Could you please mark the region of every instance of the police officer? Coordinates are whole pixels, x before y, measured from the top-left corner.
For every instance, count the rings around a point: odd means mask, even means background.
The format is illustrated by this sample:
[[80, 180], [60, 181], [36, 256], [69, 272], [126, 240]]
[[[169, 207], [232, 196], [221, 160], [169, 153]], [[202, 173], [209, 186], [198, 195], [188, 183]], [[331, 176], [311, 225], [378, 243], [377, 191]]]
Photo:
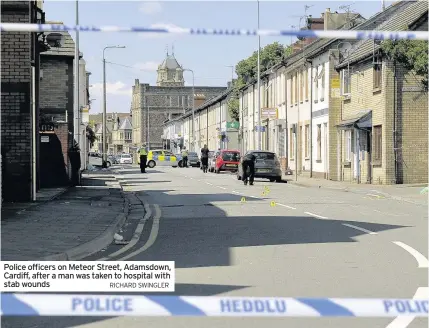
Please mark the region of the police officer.
[[244, 185], [247, 185], [249, 179], [249, 185], [253, 185], [254, 181], [255, 169], [255, 164], [256, 158], [254, 154], [252, 153], [248, 153], [243, 157], [242, 166], [243, 171], [243, 175], [242, 179], [244, 183]]
[[140, 161], [140, 165], [141, 173], [147, 173], [145, 172], [147, 161], [147, 157], [148, 153], [146, 144], [143, 144], [143, 146], [139, 151]]
[[188, 159], [188, 153], [186, 149], [186, 147], [184, 147], [181, 154], [182, 156], [182, 167], [186, 167], [187, 169], [188, 165], [187, 166]]

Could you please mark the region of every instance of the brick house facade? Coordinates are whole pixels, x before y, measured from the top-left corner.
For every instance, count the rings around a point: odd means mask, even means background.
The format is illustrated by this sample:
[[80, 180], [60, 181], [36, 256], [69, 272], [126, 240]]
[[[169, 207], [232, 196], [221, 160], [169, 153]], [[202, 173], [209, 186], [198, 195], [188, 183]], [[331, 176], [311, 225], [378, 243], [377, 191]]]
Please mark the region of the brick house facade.
[[[341, 180], [360, 183], [393, 184], [426, 183], [428, 179], [428, 104], [427, 91], [422, 88], [419, 77], [403, 68], [400, 63], [395, 63], [379, 51], [379, 44], [367, 39], [354, 52], [347, 62], [336, 66], [342, 77], [342, 121], [336, 126], [341, 135]], [[428, 13], [427, 4], [420, 2], [410, 3], [389, 20], [380, 25], [380, 29], [395, 30], [405, 25], [414, 30], [427, 30]], [[418, 25], [413, 24], [418, 20]]]
[[[36, 170], [37, 164], [37, 153], [36, 144], [32, 141], [33, 132], [38, 133], [38, 83], [32, 82], [38, 80], [38, 70], [39, 58], [38, 51], [42, 51], [41, 47], [37, 42], [35, 34], [24, 32], [2, 32], [1, 41], [1, 141], [2, 167], [2, 196], [5, 201], [28, 201], [33, 199], [37, 186]], [[1, 21], [5, 23], [38, 23], [37, 3], [32, 1], [1, 1]], [[39, 18], [44, 15], [39, 10]], [[34, 73], [32, 68], [33, 64], [35, 68]], [[36, 118], [34, 123], [33, 116]]]

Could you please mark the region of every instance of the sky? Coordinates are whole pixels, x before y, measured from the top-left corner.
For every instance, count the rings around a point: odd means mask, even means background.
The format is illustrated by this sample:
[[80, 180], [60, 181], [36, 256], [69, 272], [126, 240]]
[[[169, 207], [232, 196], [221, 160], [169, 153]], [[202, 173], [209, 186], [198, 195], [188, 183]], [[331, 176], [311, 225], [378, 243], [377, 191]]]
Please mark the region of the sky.
[[[198, 36], [166, 34], [80, 32], [79, 37], [79, 46], [85, 60], [87, 71], [91, 72], [90, 81], [91, 115], [102, 111], [102, 90], [103, 74], [102, 55], [104, 47], [115, 45], [126, 46], [124, 49], [106, 49], [106, 69], [107, 112], [130, 112], [132, 88], [137, 78], [142, 83], [156, 84], [156, 69], [166, 56], [167, 45], [170, 53], [174, 45], [174, 55], [183, 68], [193, 69], [195, 76], [195, 86], [226, 86], [231, 79], [232, 70], [230, 66], [236, 65], [239, 61], [250, 56], [258, 48], [258, 38], [251, 36]], [[83, 25], [128, 27], [132, 26], [149, 27], [240, 28], [257, 29], [258, 7], [257, 1], [104, 1], [89, 1], [79, 0], [79, 24]], [[298, 28], [301, 17], [306, 14], [316, 18], [328, 8], [332, 11], [344, 12], [348, 10], [340, 6], [349, 6], [350, 12], [360, 13], [363, 17], [368, 18], [381, 11], [382, 1], [357, 1], [353, 2], [333, 1], [261, 1], [259, 5], [260, 29], [287, 29]], [[44, 9], [47, 21], [60, 21], [68, 25], [74, 25], [76, 21], [76, 1], [56, 1], [44, 0]], [[291, 44], [291, 37], [261, 37], [261, 47], [276, 41], [286, 45]], [[185, 72], [185, 85], [192, 85], [192, 74]], [[386, 6], [390, 5], [393, 1], [386, 1]], [[75, 32], [70, 32], [71, 36], [75, 39]], [[302, 27], [305, 20], [301, 20]], [[306, 12], [305, 6], [309, 7]]]

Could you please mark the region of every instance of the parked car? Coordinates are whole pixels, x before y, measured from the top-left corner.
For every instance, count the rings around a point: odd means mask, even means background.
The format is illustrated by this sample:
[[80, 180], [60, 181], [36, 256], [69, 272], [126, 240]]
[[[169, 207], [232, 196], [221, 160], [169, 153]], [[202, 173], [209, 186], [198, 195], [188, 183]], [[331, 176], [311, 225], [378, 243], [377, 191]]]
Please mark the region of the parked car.
[[199, 167], [200, 165], [200, 160], [197, 153], [195, 152], [188, 152], [188, 166], [195, 167]]
[[[93, 166], [102, 166], [103, 162], [102, 155], [98, 153], [89, 153], [89, 164]], [[112, 165], [112, 161], [108, 158], [107, 159], [107, 167], [109, 167]]]
[[119, 163], [122, 164], [132, 164], [133, 162], [132, 156], [129, 154], [121, 154], [120, 156]]
[[240, 152], [236, 150], [221, 150], [215, 160], [214, 171], [214, 172], [219, 173], [222, 171], [231, 171], [235, 172], [238, 168], [238, 167], [240, 160]]
[[[275, 153], [267, 151], [251, 150], [246, 153], [243, 157], [250, 153], [256, 156], [255, 169], [255, 178], [264, 178], [268, 179], [272, 182], [282, 182], [282, 173], [280, 161]], [[242, 165], [242, 159], [237, 172], [237, 179], [241, 181], [243, 174]]]
[[[214, 151], [209, 151], [208, 156], [208, 170], [210, 167], [210, 162], [215, 153]], [[200, 158], [200, 167], [201, 171], [203, 169], [201, 160], [201, 156]]]
[[113, 164], [119, 164], [119, 158], [115, 155], [109, 155], [108, 158], [111, 162]]
[[[149, 150], [147, 158], [147, 165], [149, 168], [153, 168], [156, 166], [170, 166], [175, 167], [179, 166], [177, 156], [175, 155], [169, 151], [164, 150], [160, 149], [155, 149], [157, 150]], [[137, 161], [139, 165], [140, 163], [140, 159], [138, 156], [138, 160]]]

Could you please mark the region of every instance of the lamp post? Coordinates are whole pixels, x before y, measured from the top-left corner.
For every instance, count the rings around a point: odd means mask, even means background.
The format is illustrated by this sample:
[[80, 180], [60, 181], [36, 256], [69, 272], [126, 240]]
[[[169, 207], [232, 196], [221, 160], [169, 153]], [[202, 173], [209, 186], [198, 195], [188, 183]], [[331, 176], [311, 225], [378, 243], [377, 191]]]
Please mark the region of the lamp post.
[[[79, 32], [77, 28], [75, 35], [76, 36], [75, 49], [75, 59], [74, 57], [75, 62], [74, 83], [74, 140], [80, 145], [80, 115], [79, 92], [79, 52]], [[75, 0], [75, 21], [76, 25], [79, 25], [79, 4], [78, 0]]]
[[119, 48], [125, 48], [125, 46], [106, 46], [103, 50], [103, 115], [102, 142], [102, 166], [103, 168], [107, 167], [107, 142], [106, 133], [107, 129], [106, 128], [106, 115], [107, 117], [106, 110], [106, 70], [105, 51], [106, 49]]
[[195, 91], [194, 74], [193, 70], [189, 69], [185, 69], [182, 71], [188, 71], [192, 73], [192, 145], [194, 152], [196, 148], [195, 145]]
[[[260, 57], [261, 39], [259, 33], [258, 36], [258, 42], [257, 63], [257, 78], [258, 100], [258, 150], [262, 150], [261, 129], [261, 102], [260, 97], [261, 99], [260, 84]], [[260, 28], [260, 15], [259, 4], [259, 0], [257, 0], [257, 16], [258, 32]]]

